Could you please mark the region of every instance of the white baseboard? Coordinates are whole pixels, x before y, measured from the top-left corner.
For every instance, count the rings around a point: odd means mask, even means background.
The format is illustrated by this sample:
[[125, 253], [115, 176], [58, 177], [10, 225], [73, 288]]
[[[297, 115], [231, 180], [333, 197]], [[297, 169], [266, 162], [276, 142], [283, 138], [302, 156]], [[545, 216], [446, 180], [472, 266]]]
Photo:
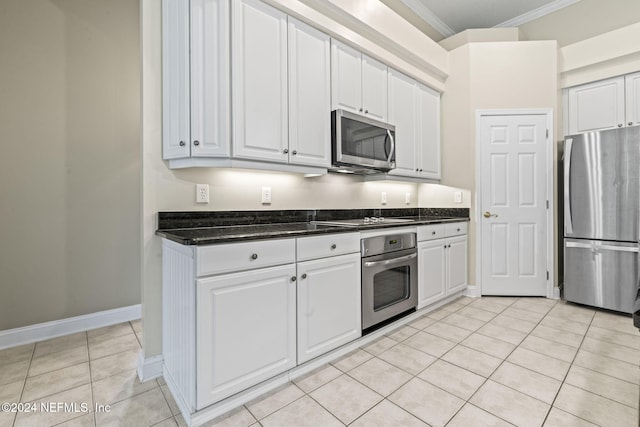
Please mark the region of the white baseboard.
[[464, 296], [473, 297], [481, 297], [480, 289], [478, 286], [474, 285], [468, 285], [464, 292], [463, 293]]
[[145, 359], [144, 352], [142, 349], [139, 353], [137, 371], [140, 382], [144, 382], [153, 379], [157, 378], [163, 375], [163, 359], [162, 355], [153, 356]]
[[560, 299], [560, 288], [558, 287], [554, 287], [553, 289], [553, 293], [552, 298], [555, 299]]
[[93, 329], [139, 319], [141, 318], [141, 304], [109, 310], [48, 322], [2, 331], [0, 331], [0, 349], [17, 346]]

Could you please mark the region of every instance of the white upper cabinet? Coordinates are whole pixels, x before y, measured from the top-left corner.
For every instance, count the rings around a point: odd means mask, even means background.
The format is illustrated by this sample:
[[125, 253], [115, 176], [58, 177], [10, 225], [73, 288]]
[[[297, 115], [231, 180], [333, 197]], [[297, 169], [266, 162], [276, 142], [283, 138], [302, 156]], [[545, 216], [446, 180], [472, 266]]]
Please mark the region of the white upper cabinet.
[[331, 106], [330, 37], [323, 33], [289, 16], [288, 21], [288, 51], [289, 77], [288, 86], [289, 108], [289, 130], [288, 159], [290, 163], [313, 166], [329, 167], [331, 162], [331, 120], [330, 116]]
[[362, 105], [365, 115], [383, 121], [387, 121], [388, 114], [388, 109], [387, 78], [388, 70], [387, 66], [365, 55], [362, 55]]
[[331, 63], [332, 109], [342, 109], [361, 114], [383, 121], [387, 121], [387, 66], [375, 60], [344, 44], [332, 39], [331, 44]]
[[626, 110], [626, 116], [627, 126], [636, 125], [640, 124], [640, 72], [625, 76], [625, 88]]
[[618, 127], [622, 127], [625, 123], [625, 86], [624, 77], [617, 77], [574, 87], [568, 89], [568, 133], [572, 134]]
[[163, 0], [163, 159], [183, 159], [193, 157], [226, 157], [230, 154], [228, 133], [229, 123], [228, 108], [229, 104], [228, 41], [228, 2], [224, 0], [193, 0], [189, 2], [178, 0]]
[[395, 70], [390, 68], [388, 82], [389, 103], [388, 101], [389, 122], [396, 126], [396, 168], [389, 173], [392, 175], [439, 180], [441, 176], [440, 169], [440, 95], [436, 92]]
[[233, 155], [236, 158], [266, 160], [286, 163], [288, 159], [287, 32], [287, 15], [280, 11], [257, 0], [233, 0], [232, 5], [232, 62]]
[[440, 94], [437, 92], [420, 84], [416, 84], [417, 115], [416, 132], [417, 150], [416, 157], [418, 161], [419, 172], [421, 177], [430, 179], [439, 180], [441, 177], [441, 152], [440, 129]]
[[418, 170], [416, 163], [416, 111], [415, 88], [416, 84], [414, 80], [394, 70], [390, 70], [388, 84], [389, 93], [388, 100], [388, 114], [389, 122], [395, 125], [396, 159], [396, 167], [390, 174], [408, 176], [418, 176]]

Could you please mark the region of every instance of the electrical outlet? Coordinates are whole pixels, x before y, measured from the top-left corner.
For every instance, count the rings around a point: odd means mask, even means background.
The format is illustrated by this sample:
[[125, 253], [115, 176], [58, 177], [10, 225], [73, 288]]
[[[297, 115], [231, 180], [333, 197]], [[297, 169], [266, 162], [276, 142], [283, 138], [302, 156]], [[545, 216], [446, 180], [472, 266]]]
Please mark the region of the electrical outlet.
[[457, 203], [462, 203], [462, 192], [460, 191], [455, 191], [454, 194], [454, 202]]
[[405, 194], [405, 204], [409, 205], [411, 202], [411, 194], [412, 193], [408, 192], [406, 193]]
[[387, 193], [385, 192], [381, 192], [381, 203], [382, 205], [386, 205], [387, 203]]
[[203, 204], [209, 203], [210, 200], [209, 195], [209, 185], [207, 184], [196, 184], [196, 203], [205, 203]]
[[261, 192], [261, 200], [262, 204], [271, 204], [272, 196], [271, 187], [262, 187]]

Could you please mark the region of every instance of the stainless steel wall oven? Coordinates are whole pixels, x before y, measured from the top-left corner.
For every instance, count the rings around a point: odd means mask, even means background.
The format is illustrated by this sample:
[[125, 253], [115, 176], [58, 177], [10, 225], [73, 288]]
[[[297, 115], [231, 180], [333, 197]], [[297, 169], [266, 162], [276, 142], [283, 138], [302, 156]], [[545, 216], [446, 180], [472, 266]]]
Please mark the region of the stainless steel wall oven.
[[385, 235], [361, 239], [362, 267], [362, 328], [365, 333], [372, 328], [409, 311], [414, 311], [417, 305], [418, 295], [416, 233], [405, 233], [401, 234]]

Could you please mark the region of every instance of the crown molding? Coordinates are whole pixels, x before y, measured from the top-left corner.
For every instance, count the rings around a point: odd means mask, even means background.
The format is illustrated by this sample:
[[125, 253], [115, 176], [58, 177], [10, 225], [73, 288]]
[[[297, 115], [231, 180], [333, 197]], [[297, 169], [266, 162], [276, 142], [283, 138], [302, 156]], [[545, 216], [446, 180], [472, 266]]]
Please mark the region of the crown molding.
[[528, 12], [493, 26], [495, 28], [501, 28], [516, 27], [554, 12], [576, 3], [581, 0], [557, 0]]
[[418, 0], [401, 0], [405, 5], [411, 9], [426, 22], [446, 38], [452, 36], [456, 33], [452, 28], [442, 21], [428, 8], [424, 4]]

